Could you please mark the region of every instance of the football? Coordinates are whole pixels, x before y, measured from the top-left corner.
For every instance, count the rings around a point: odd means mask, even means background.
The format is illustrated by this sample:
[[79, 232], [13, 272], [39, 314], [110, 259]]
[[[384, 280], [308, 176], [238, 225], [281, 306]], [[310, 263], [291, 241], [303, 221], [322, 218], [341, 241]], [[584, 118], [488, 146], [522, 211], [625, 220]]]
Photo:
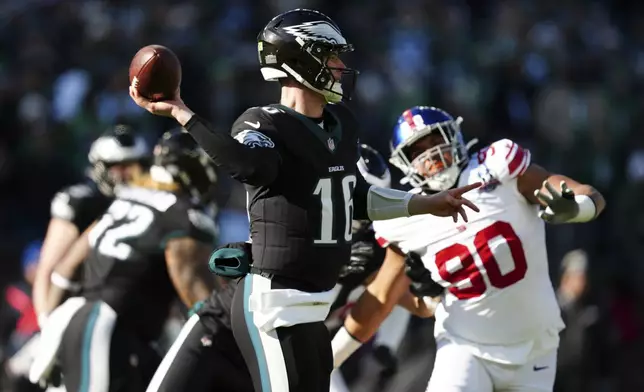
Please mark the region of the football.
[[169, 48], [159, 45], [149, 45], [140, 49], [135, 55], [130, 63], [129, 72], [129, 77], [130, 85], [134, 86], [142, 96], [153, 101], [161, 101], [171, 99], [181, 83], [182, 74], [181, 65], [178, 58]]

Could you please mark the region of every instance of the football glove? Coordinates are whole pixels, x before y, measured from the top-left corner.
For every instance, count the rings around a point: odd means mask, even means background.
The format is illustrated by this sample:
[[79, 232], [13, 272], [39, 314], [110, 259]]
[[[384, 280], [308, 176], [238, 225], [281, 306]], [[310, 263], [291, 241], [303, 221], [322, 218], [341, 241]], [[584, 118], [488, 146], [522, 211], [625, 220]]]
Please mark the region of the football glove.
[[578, 217], [580, 210], [580, 206], [573, 191], [567, 185], [564, 180], [560, 182], [560, 190], [555, 189], [555, 187], [546, 180], [543, 184], [549, 194], [548, 195], [538, 190], [534, 190], [534, 195], [540, 200], [546, 204], [546, 207], [540, 211], [538, 216], [545, 221], [552, 224], [560, 224], [569, 222]]
[[379, 269], [384, 259], [385, 250], [378, 245], [375, 238], [375, 234], [371, 226], [371, 222], [354, 220], [352, 223], [353, 241], [352, 243], [350, 260], [341, 268], [339, 278], [339, 283], [345, 286], [349, 286], [353, 287], [362, 284], [366, 278]]
[[406, 261], [405, 272], [412, 282], [409, 289], [411, 293], [420, 298], [427, 297], [427, 296], [432, 297], [440, 296], [444, 292], [444, 288], [433, 280], [430, 272], [425, 268], [419, 255], [412, 252], [407, 255]]
[[340, 274], [340, 278], [344, 278], [349, 275], [356, 274], [360, 274], [364, 272], [367, 265], [374, 256], [374, 252], [373, 245], [366, 241], [357, 241], [352, 244], [350, 261], [342, 267]]

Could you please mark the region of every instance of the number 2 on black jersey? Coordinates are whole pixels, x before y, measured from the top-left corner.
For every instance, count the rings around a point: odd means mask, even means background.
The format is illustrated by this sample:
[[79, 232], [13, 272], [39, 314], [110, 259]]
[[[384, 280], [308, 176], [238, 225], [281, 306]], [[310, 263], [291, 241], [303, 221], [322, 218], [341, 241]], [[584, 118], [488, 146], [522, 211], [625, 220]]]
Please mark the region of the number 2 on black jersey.
[[132, 247], [124, 242], [124, 240], [141, 235], [150, 227], [154, 220], [154, 213], [147, 207], [121, 200], [116, 200], [91, 231], [88, 238], [91, 246], [96, 247], [99, 253], [123, 261], [128, 259], [132, 252]]
[[[336, 244], [338, 239], [333, 236], [334, 227], [338, 227], [340, 222], [335, 221], [341, 218], [334, 216], [334, 204], [342, 201], [345, 207], [344, 238], [344, 242], [350, 242], [352, 238], [351, 226], [353, 214], [353, 194], [356, 184], [356, 177], [353, 175], [349, 175], [342, 178], [341, 183], [337, 185], [337, 179], [331, 178], [321, 178], [318, 182], [312, 194], [320, 197], [321, 205], [320, 228], [320, 237], [314, 240], [315, 244]], [[335, 200], [333, 196], [334, 194], [334, 186], [341, 186], [343, 198], [343, 200]]]

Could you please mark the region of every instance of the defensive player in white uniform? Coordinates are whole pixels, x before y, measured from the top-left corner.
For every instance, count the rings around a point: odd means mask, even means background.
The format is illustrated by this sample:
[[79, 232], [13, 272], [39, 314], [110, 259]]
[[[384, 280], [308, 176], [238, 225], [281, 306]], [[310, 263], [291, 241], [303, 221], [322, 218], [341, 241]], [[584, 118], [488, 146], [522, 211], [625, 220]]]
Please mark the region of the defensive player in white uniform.
[[464, 195], [479, 206], [480, 212], [471, 215], [469, 222], [454, 223], [430, 216], [408, 217], [374, 223], [377, 239], [387, 250], [385, 264], [334, 338], [334, 361], [336, 366], [370, 337], [410, 284], [404, 273], [404, 255], [411, 252], [418, 254], [434, 280], [445, 288], [435, 311], [436, 323], [437, 354], [434, 368], [427, 390], [440, 392], [551, 391], [554, 384], [559, 331], [564, 328], [548, 272], [544, 222], [557, 223], [587, 222], [595, 218], [604, 208], [604, 199], [595, 189], [564, 176], [551, 173], [531, 162], [530, 152], [508, 139], [500, 140], [470, 155], [460, 132], [461, 118], [456, 119], [438, 108], [415, 107], [404, 112], [395, 128], [390, 162], [403, 171], [406, 180], [419, 192], [430, 193], [481, 181], [483, 186]]

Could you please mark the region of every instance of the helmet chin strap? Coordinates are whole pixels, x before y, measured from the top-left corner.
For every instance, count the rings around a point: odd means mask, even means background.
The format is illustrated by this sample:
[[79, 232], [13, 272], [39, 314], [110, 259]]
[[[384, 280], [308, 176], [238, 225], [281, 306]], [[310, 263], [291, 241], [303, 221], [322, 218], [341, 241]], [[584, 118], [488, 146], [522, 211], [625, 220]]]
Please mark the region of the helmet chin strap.
[[323, 95], [327, 101], [327, 102], [332, 103], [337, 103], [341, 101], [342, 99], [342, 93], [343, 93], [341, 84], [337, 81], [333, 81], [332, 84], [331, 88], [323, 90]]

